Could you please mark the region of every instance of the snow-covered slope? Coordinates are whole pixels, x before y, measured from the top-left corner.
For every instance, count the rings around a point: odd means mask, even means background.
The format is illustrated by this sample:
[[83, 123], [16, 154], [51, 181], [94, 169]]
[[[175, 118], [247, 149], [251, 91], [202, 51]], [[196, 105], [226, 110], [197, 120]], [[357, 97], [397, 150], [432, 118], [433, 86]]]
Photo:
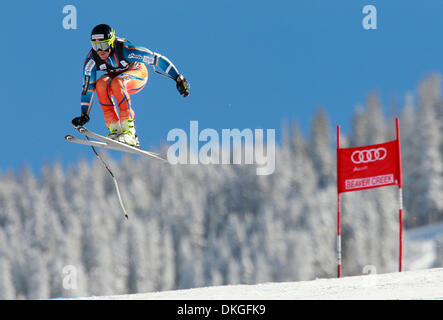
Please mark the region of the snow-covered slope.
[[94, 297], [86, 297], [80, 299], [134, 299], [157, 300], [286, 300], [305, 299], [309, 300], [326, 299], [365, 299], [434, 299], [443, 300], [443, 268], [431, 269], [437, 262], [438, 239], [443, 235], [443, 224], [435, 224], [430, 226], [409, 230], [405, 234], [405, 244], [404, 267], [407, 272], [347, 277], [339, 279], [319, 279], [311, 281], [276, 283], [269, 283], [254, 285], [236, 285], [207, 287], [184, 290], [168, 291], [126, 295]]
[[308, 300], [327, 299], [350, 299], [354, 300], [361, 299], [367, 300], [372, 299], [434, 299], [443, 300], [443, 268], [376, 275], [369, 275], [350, 277], [346, 277], [339, 279], [319, 279], [312, 281], [277, 283], [270, 283], [254, 285], [240, 285], [207, 287], [183, 290], [127, 295], [99, 297], [90, 297], [84, 299], [136, 299], [159, 300], [289, 300], [304, 299]]
[[441, 256], [442, 248], [439, 248], [443, 242], [443, 223], [439, 223], [413, 229], [405, 231], [405, 242], [404, 265], [405, 270], [415, 270], [436, 268], [443, 267], [442, 263], [443, 259]]

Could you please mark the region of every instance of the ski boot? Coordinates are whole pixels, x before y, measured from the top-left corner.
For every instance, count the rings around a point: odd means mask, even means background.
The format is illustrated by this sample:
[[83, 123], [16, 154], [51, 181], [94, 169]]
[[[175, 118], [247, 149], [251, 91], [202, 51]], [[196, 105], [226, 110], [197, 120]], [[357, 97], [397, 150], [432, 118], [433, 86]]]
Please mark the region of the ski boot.
[[115, 122], [117, 123], [111, 123], [109, 127], [108, 126], [109, 132], [107, 136], [107, 137], [114, 140], [118, 140], [118, 136], [122, 133], [122, 128], [120, 122]]
[[134, 120], [126, 120], [121, 124], [122, 130], [121, 134], [117, 136], [119, 137], [116, 139], [120, 142], [139, 148], [140, 146], [138, 138], [136, 134], [135, 133], [135, 125]]

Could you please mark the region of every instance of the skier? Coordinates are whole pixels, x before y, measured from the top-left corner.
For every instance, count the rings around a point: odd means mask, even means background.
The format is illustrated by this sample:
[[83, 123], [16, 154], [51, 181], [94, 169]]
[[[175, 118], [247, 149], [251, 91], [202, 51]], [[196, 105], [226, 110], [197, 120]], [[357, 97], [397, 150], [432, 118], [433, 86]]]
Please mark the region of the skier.
[[[89, 121], [89, 113], [92, 105], [94, 91], [97, 92], [98, 99], [104, 115], [105, 123], [109, 130], [108, 138], [134, 146], [139, 147], [139, 140], [135, 133], [134, 112], [131, 106], [130, 95], [141, 91], [147, 83], [148, 75], [147, 65], [160, 68], [166, 76], [175, 80], [178, 92], [186, 98], [189, 94], [189, 83], [178, 71], [176, 67], [165, 57], [146, 48], [132, 44], [128, 40], [114, 36], [115, 32], [109, 25], [101, 24], [93, 28], [91, 34], [91, 41], [92, 47], [83, 64], [83, 72], [84, 78], [81, 99], [81, 116], [72, 120], [73, 126], [82, 126]], [[102, 71], [107, 72], [96, 81], [96, 71]], [[119, 115], [115, 108], [118, 107]]]

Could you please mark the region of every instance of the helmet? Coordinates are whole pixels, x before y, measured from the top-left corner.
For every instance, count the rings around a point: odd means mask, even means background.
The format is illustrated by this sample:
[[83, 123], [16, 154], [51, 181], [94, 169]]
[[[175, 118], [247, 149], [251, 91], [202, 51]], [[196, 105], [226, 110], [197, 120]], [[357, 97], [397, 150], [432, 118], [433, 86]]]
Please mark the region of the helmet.
[[114, 46], [115, 36], [115, 32], [109, 25], [105, 24], [101, 24], [94, 27], [91, 32], [91, 43], [94, 50], [97, 51], [101, 50], [105, 51]]

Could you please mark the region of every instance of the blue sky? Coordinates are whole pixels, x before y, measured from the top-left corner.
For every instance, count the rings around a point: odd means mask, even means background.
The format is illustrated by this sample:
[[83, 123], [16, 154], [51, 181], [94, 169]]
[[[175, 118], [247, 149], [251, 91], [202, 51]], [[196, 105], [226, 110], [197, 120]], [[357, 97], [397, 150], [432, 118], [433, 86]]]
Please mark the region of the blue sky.
[[[79, 115], [83, 60], [90, 49], [89, 32], [95, 24], [108, 23], [116, 29], [117, 34], [168, 57], [191, 82], [191, 95], [185, 99], [177, 93], [174, 82], [151, 72], [147, 87], [131, 98], [136, 115], [137, 132], [144, 148], [157, 147], [166, 140], [167, 133], [174, 128], [189, 129], [190, 120], [198, 120], [200, 128], [213, 128], [220, 131], [224, 128], [275, 128], [278, 139], [282, 121], [296, 121], [304, 133], [308, 135], [311, 120], [318, 107], [324, 107], [330, 118], [332, 128], [341, 123], [344, 132], [348, 131], [355, 106], [364, 104], [368, 92], [379, 91], [386, 110], [393, 96], [401, 107], [405, 94], [416, 89], [418, 81], [431, 72], [440, 71], [443, 47], [442, 1], [307, 0], [278, 1], [192, 1], [74, 1], [10, 1], [3, 3], [0, 15], [0, 34], [4, 44], [0, 56], [3, 71], [0, 80], [3, 113], [0, 166], [0, 172], [18, 169], [27, 163], [37, 172], [45, 162], [61, 161], [65, 165], [75, 164], [79, 158], [93, 159], [94, 155], [89, 148], [68, 143], [63, 138], [65, 134], [76, 134], [70, 123], [72, 118]], [[87, 128], [105, 134], [107, 130], [96, 97]], [[377, 30], [363, 30], [363, 7], [369, 4], [377, 7]], [[77, 10], [77, 30], [65, 30], [62, 23], [65, 16], [62, 11], [65, 5], [74, 5]], [[112, 156], [118, 158], [121, 154], [112, 152]]]

